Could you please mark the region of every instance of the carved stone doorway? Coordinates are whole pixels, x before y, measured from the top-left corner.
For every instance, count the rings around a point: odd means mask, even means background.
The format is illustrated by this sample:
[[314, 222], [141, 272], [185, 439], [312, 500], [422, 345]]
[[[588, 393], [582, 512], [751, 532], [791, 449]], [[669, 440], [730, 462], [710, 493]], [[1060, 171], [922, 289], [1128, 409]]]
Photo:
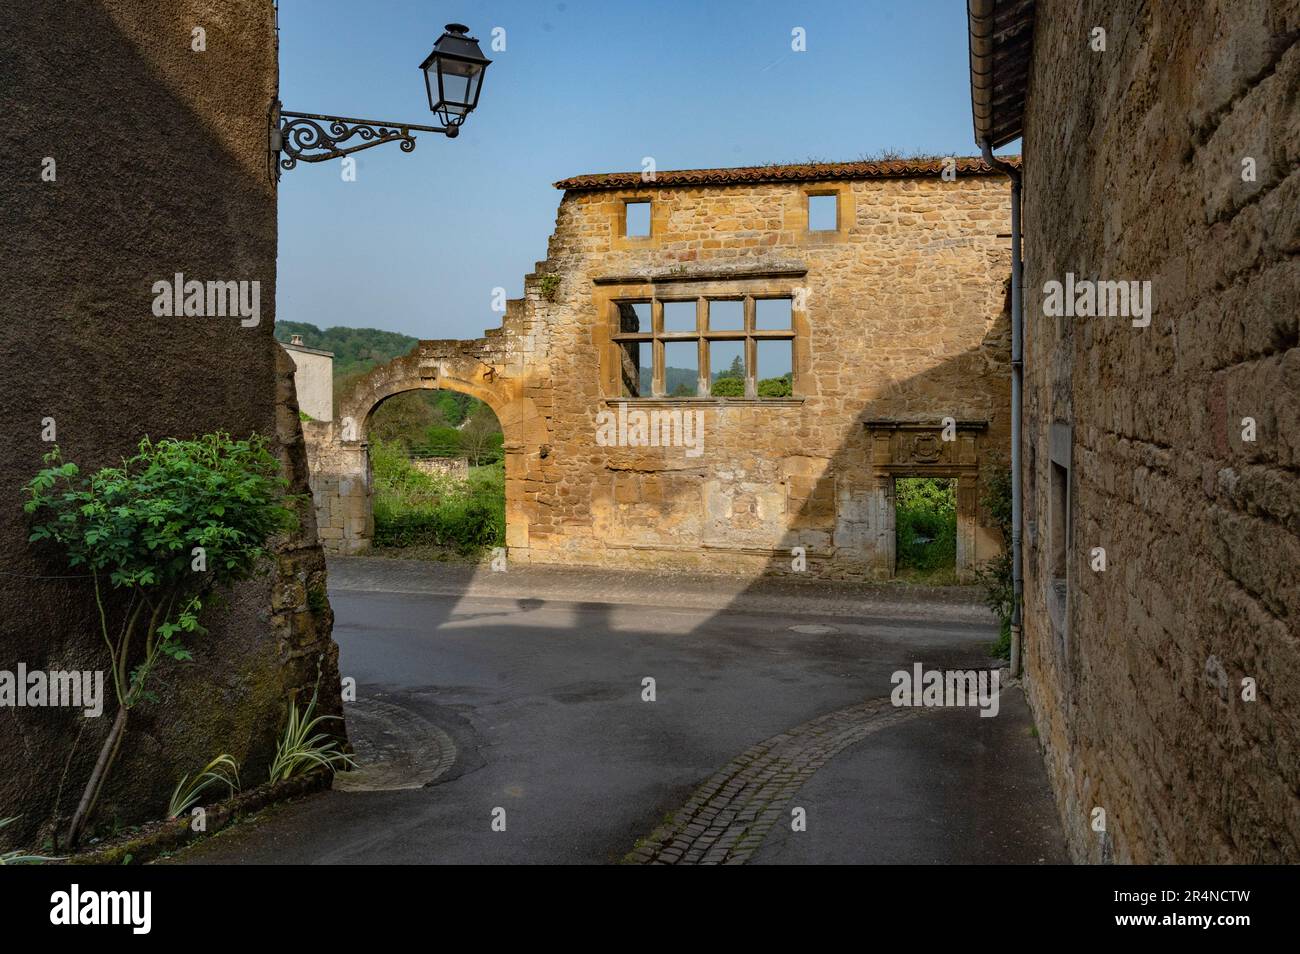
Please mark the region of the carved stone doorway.
[[897, 568], [895, 479], [902, 477], [952, 478], [956, 481], [957, 522], [955, 571], [959, 582], [974, 581], [979, 501], [979, 438], [987, 429], [988, 421], [967, 421], [919, 422], [888, 420], [865, 421], [869, 439], [869, 466], [874, 484], [878, 532], [875, 562], [875, 575], [887, 578], [894, 577]]

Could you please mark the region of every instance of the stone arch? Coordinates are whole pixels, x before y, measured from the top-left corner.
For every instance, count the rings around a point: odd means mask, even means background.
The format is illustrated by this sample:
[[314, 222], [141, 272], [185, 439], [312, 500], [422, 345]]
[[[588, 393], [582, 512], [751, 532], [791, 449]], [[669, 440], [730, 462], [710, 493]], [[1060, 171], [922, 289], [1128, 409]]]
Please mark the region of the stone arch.
[[[505, 363], [493, 360], [487, 338], [468, 341], [422, 341], [408, 354], [373, 369], [340, 396], [337, 420], [330, 430], [328, 445], [317, 452], [319, 486], [325, 487], [324, 502], [318, 489], [317, 512], [328, 506], [336, 515], [330, 533], [342, 529], [337, 540], [322, 538], [328, 549], [355, 554], [368, 548], [374, 533], [368, 431], [374, 410], [390, 397], [413, 390], [455, 390], [480, 399], [493, 410], [504, 434], [507, 542], [513, 557], [525, 556], [535, 504], [527, 499], [525, 482], [536, 479], [549, 452], [547, 421], [526, 391], [532, 386], [526, 375]], [[339, 500], [336, 504], [329, 496], [334, 487]]]

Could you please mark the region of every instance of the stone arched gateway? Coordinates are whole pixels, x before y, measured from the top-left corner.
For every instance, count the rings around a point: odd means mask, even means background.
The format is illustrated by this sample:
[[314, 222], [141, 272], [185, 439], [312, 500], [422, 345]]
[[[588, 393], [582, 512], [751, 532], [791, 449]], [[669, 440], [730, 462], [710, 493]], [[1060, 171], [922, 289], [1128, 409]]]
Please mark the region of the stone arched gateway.
[[466, 341], [442, 340], [421, 341], [410, 353], [372, 370], [340, 398], [336, 422], [304, 422], [320, 538], [327, 551], [355, 554], [369, 548], [374, 534], [368, 430], [373, 410], [386, 399], [406, 391], [443, 389], [464, 392], [483, 401], [495, 412], [504, 433], [507, 545], [515, 558], [526, 556], [536, 501], [526, 488], [542, 479], [543, 462], [549, 456], [546, 387], [518, 358], [519, 350], [506, 348], [498, 335]]
[[[366, 427], [375, 405], [404, 390], [451, 388], [482, 398], [505, 429], [507, 540], [515, 561], [741, 574], [800, 573], [839, 579], [888, 578], [895, 569], [893, 487], [901, 475], [943, 476], [958, 482], [958, 574], [965, 576], [1001, 550], [994, 527], [979, 523], [980, 475], [1008, 444], [1010, 340], [1005, 285], [1011, 255], [1003, 237], [1010, 205], [1002, 175], [975, 159], [961, 159], [957, 182], [948, 182], [939, 162], [856, 163], [661, 173], [649, 184], [637, 172], [567, 179], [546, 259], [524, 278], [522, 299], [508, 301], [501, 326], [472, 341], [422, 341], [411, 353], [371, 372], [343, 398], [337, 425], [308, 425], [322, 542], [333, 551], [355, 552], [371, 545], [372, 520]], [[808, 196], [834, 194], [839, 211], [835, 232], [808, 230]], [[651, 235], [630, 237], [624, 230], [630, 204], [651, 204]], [[713, 393], [719, 371], [740, 361], [744, 393]], [[637, 427], [645, 415], [679, 416], [678, 431]], [[957, 440], [933, 439], [940, 421], [957, 421]], [[611, 417], [629, 424], [612, 437], [602, 427]], [[684, 443], [686, 414], [698, 439]]]

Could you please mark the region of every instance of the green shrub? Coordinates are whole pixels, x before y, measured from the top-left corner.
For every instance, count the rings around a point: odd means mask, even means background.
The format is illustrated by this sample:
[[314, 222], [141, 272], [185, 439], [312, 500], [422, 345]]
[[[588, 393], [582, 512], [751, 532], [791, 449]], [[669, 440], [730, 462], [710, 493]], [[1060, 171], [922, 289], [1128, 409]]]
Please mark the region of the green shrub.
[[329, 715], [315, 715], [318, 699], [319, 679], [307, 708], [300, 713], [294, 701], [289, 701], [287, 723], [277, 747], [277, 752], [268, 772], [268, 780], [273, 783], [301, 775], [315, 768], [324, 768], [332, 774], [340, 770], [355, 767], [355, 760], [340, 748], [338, 739], [324, 732], [317, 732], [318, 727], [328, 721], [342, 721], [341, 717]]
[[182, 777], [174, 790], [168, 808], [167, 819], [175, 819], [188, 810], [199, 801], [204, 791], [213, 786], [225, 786], [232, 797], [239, 788], [238, 766], [232, 755], [222, 753], [213, 759], [193, 778], [188, 774]]
[[956, 534], [956, 514], [955, 491], [951, 480], [939, 478], [901, 478], [896, 481], [896, 560], [899, 571], [913, 570], [929, 573], [955, 565]]
[[86, 572], [92, 581], [100, 633], [107, 648], [118, 711], [68, 828], [67, 845], [75, 846], [116, 758], [130, 709], [155, 697], [147, 687], [153, 670], [168, 659], [179, 663], [193, 658], [187, 643], [206, 632], [199, 619], [215, 592], [233, 582], [250, 578], [266, 566], [268, 538], [293, 526], [297, 515], [288, 507], [280, 464], [259, 435], [240, 441], [220, 432], [191, 440], [141, 440], [135, 457], [85, 475], [74, 462], [64, 461], [57, 446], [45, 458], [46, 466], [28, 483], [25, 510], [31, 520], [30, 541], [61, 554], [66, 567]]
[[421, 453], [428, 454], [434, 456], [457, 457], [464, 455], [460, 431], [456, 427], [435, 425], [427, 428], [423, 434], [424, 442], [419, 449]]
[[[720, 373], [710, 385], [710, 396], [725, 397], [745, 397], [745, 383], [743, 378], [729, 371]], [[792, 396], [792, 384], [789, 374], [778, 378], [762, 379], [757, 382], [757, 393], [760, 398], [787, 397]]]
[[381, 443], [372, 445], [372, 465], [374, 476], [374, 499], [375, 545], [382, 547], [448, 547], [466, 555], [488, 547], [504, 545], [505, 536], [504, 467], [502, 462], [473, 468], [467, 481], [426, 474], [416, 470], [394, 445]]
[[1011, 530], [1012, 526], [1011, 514], [1012, 480], [1009, 468], [997, 464], [991, 471], [986, 481], [986, 490], [982, 501], [985, 511], [1001, 539], [1002, 553], [976, 570], [976, 577], [985, 590], [985, 602], [998, 616], [1000, 624], [1000, 636], [990, 649], [993, 656], [1010, 659], [1010, 633], [1014, 602], [1014, 591]]

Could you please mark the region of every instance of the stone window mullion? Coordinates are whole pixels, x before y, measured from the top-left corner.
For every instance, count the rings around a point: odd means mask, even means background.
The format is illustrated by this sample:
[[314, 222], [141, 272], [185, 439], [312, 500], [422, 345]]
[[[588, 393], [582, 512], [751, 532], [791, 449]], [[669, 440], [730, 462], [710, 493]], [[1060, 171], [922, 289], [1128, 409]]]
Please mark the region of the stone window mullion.
[[704, 332], [706, 327], [706, 310], [707, 306], [705, 297], [698, 297], [696, 301], [696, 324], [698, 355], [698, 379], [697, 394], [702, 396], [709, 395], [711, 391], [710, 385], [711, 377], [708, 342]]
[[664, 343], [662, 339], [663, 329], [663, 310], [662, 303], [656, 297], [652, 302], [653, 361], [654, 367], [652, 392], [654, 397], [664, 397], [666, 392], [666, 379]]
[[[616, 348], [614, 366], [609, 371], [614, 391], [627, 396], [650, 398], [667, 398], [668, 345], [673, 345], [678, 362], [686, 360], [684, 345], [695, 343], [697, 371], [695, 394], [699, 397], [713, 397], [713, 364], [720, 356], [713, 354], [713, 342], [735, 342], [741, 345], [739, 358], [744, 366], [742, 393], [725, 394], [721, 399], [758, 401], [760, 344], [765, 341], [789, 342], [790, 348], [790, 373], [796, 378], [801, 356], [798, 322], [792, 303], [790, 328], [758, 329], [758, 303], [769, 298], [788, 299], [788, 295], [767, 293], [727, 295], [717, 299], [706, 293], [697, 293], [689, 298], [671, 296], [665, 301], [653, 294], [645, 299], [620, 300], [613, 303], [611, 344]], [[741, 306], [740, 327], [735, 327], [734, 314], [725, 329], [715, 331], [711, 324], [711, 308], [715, 301], [735, 302]], [[667, 305], [676, 302], [687, 304], [693, 300], [695, 306], [693, 327], [686, 323], [686, 315], [673, 314], [676, 331], [666, 329]], [[651, 377], [644, 394], [633, 378], [635, 370], [650, 364]], [[648, 306], [649, 316], [636, 317], [629, 309]], [[649, 345], [649, 354], [641, 354], [636, 348]]]
[[744, 320], [746, 336], [744, 340], [745, 388], [745, 397], [752, 400], [757, 398], [757, 345], [754, 337], [756, 306], [754, 297], [746, 295], [745, 299], [744, 312]]

